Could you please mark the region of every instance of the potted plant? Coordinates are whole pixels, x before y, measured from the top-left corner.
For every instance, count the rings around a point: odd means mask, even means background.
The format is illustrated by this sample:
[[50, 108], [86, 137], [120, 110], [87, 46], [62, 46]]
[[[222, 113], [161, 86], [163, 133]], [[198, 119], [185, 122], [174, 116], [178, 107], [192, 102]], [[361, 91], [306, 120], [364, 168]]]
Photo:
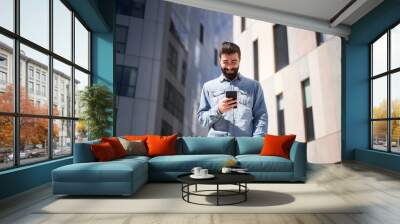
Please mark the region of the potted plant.
[[112, 125], [113, 105], [113, 94], [109, 88], [104, 85], [100, 84], [96, 84], [86, 87], [79, 95], [79, 105], [82, 111], [81, 118], [83, 121], [79, 122], [80, 126], [86, 126], [87, 128], [88, 139], [91, 140], [99, 138], [104, 137], [110, 136], [109, 130]]

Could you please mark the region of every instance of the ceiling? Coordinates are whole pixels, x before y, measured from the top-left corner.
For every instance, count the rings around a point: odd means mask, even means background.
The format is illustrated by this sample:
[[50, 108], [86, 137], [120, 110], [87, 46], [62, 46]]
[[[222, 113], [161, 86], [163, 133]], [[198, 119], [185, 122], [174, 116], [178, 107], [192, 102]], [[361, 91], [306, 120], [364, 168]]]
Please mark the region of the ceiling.
[[384, 1], [382, 0], [165, 0], [172, 2], [231, 14], [265, 21], [314, 31], [331, 34], [344, 37], [348, 37], [351, 31], [350, 27], [363, 16]]

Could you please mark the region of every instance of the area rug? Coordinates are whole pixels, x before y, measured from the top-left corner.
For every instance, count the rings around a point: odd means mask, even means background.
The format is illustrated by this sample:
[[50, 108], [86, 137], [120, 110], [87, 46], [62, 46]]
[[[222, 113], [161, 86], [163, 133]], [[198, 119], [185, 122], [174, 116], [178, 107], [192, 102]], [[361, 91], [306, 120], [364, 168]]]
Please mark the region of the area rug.
[[[89, 196], [85, 197], [79, 196], [58, 196], [52, 201], [41, 207], [34, 213], [79, 214], [97, 214], [154, 213], [360, 213], [360, 209], [359, 205], [352, 204], [344, 200], [333, 193], [316, 184], [292, 184], [272, 183], [248, 184], [249, 189], [247, 201], [236, 205], [216, 206], [198, 205], [188, 203], [182, 200], [181, 193], [181, 185], [176, 183], [149, 183], [142, 187], [135, 195], [128, 197], [105, 197]], [[191, 200], [198, 203], [215, 204], [216, 201], [215, 196], [191, 196]], [[229, 197], [223, 197], [222, 202], [227, 203], [241, 199], [234, 196]], [[201, 185], [197, 190], [209, 190], [216, 189], [214, 185]], [[223, 188], [227, 190], [235, 186]], [[211, 192], [208, 194], [215, 194]]]

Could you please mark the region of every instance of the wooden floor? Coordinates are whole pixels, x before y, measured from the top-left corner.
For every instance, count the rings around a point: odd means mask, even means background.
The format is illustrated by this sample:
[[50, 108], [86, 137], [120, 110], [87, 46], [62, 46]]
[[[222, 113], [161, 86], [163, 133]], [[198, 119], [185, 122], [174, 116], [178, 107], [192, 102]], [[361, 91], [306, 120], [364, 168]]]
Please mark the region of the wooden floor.
[[50, 185], [43, 186], [33, 190], [5, 200], [0, 202], [0, 223], [27, 223], [31, 224], [68, 223], [83, 223], [87, 224], [91, 223], [124, 224], [132, 223], [145, 224], [169, 223], [174, 224], [185, 223], [212, 224], [227, 223], [231, 224], [244, 223], [248, 224], [259, 223], [302, 223], [306, 224], [319, 223], [359, 223], [400, 224], [400, 174], [391, 172], [357, 163], [347, 163], [342, 164], [318, 165], [310, 165], [308, 176], [308, 182], [316, 183], [333, 192], [345, 200], [350, 202], [354, 201], [361, 202], [368, 205], [363, 208], [361, 213], [351, 214], [241, 214], [129, 214], [37, 214], [33, 213], [36, 207], [44, 205], [55, 198], [51, 195]]

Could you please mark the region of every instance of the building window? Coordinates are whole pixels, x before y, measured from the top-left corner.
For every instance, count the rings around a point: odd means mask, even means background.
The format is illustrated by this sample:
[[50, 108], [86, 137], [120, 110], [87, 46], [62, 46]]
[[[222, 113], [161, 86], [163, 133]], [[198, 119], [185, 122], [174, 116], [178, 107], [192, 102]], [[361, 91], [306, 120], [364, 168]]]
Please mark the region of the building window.
[[169, 33], [175, 38], [180, 45], [184, 46], [185, 44], [183, 43], [183, 39], [178, 32], [174, 23], [172, 19], [170, 19], [169, 29]]
[[34, 78], [34, 70], [32, 66], [29, 66], [28, 75], [30, 80], [33, 80]]
[[[49, 77], [56, 77], [55, 73], [60, 74], [65, 81], [70, 85], [74, 83], [78, 86], [88, 86], [89, 82], [79, 78], [82, 72], [88, 81], [91, 74], [90, 65], [90, 31], [68, 4], [68, 1], [58, 0], [15, 1], [19, 7], [19, 13], [14, 13], [14, 1], [6, 1], [12, 4], [9, 8], [6, 17], [10, 17], [10, 21], [20, 21], [6, 31], [0, 28], [0, 39], [1, 53], [5, 53], [9, 65], [8, 72], [17, 74], [8, 74], [11, 88], [7, 88], [5, 92], [0, 92], [0, 123], [5, 125], [0, 132], [0, 170], [8, 169], [45, 161], [64, 156], [72, 156], [73, 146], [77, 139], [73, 135], [80, 133], [77, 130], [73, 131], [74, 123], [79, 120], [79, 114], [73, 114], [71, 109], [69, 113], [65, 112], [62, 122], [56, 122], [59, 118], [58, 108], [56, 104], [50, 105], [52, 97], [57, 97], [56, 82], [53, 90], [49, 90], [50, 82]], [[71, 103], [79, 104], [79, 87], [73, 93], [71, 88], [62, 90], [61, 94], [70, 95]], [[55, 57], [63, 62], [64, 66], [58, 67], [55, 62]], [[19, 86], [15, 86], [14, 75], [19, 81]], [[81, 140], [87, 140], [87, 135], [81, 135]], [[33, 13], [35, 9], [41, 9], [41, 13]], [[15, 105], [19, 105], [19, 110], [14, 112]], [[18, 57], [19, 61], [11, 60]], [[13, 45], [18, 42], [18, 47]], [[0, 21], [2, 27], [4, 21]]]
[[2, 55], [0, 55], [0, 67], [5, 68], [7, 67], [7, 57]]
[[36, 76], [35, 76], [37, 81], [40, 81], [40, 70], [36, 69]]
[[284, 67], [289, 64], [288, 49], [287, 29], [286, 26], [277, 24], [273, 26], [273, 30], [275, 57], [275, 72], [277, 72]]
[[168, 45], [167, 65], [167, 67], [170, 72], [175, 76], [177, 75], [178, 56], [178, 53], [174, 46], [170, 43]]
[[214, 65], [217, 66], [218, 66], [219, 59], [218, 50], [216, 49], [214, 49]]
[[163, 105], [165, 109], [181, 122], [183, 122], [184, 106], [184, 98], [182, 94], [167, 80], [165, 80], [164, 91], [164, 96]]
[[0, 56], [0, 87], [0, 91], [6, 91], [6, 86], [8, 82], [7, 79], [7, 56], [2, 54]]
[[258, 44], [258, 39], [257, 39], [253, 41], [253, 61], [254, 75], [254, 79], [258, 81], [259, 79], [259, 61]]
[[40, 84], [36, 84], [36, 95], [38, 95], [39, 97], [40, 93]]
[[116, 25], [116, 52], [119, 53], [124, 54], [126, 50], [127, 40], [129, 28], [128, 26]]
[[241, 17], [241, 32], [245, 31], [246, 27], [246, 18], [245, 17]]
[[184, 61], [182, 64], [182, 71], [181, 84], [184, 85], [185, 85], [187, 74], [187, 63]]
[[302, 89], [303, 105], [304, 116], [305, 130], [306, 140], [307, 142], [315, 140], [314, 126], [313, 115], [312, 102], [310, 85], [310, 81], [311, 80], [307, 79], [301, 82]]
[[44, 73], [43, 72], [41, 76], [42, 80], [42, 84], [44, 82], [46, 82], [46, 74]]
[[46, 87], [44, 86], [42, 86], [42, 96], [46, 97]]
[[173, 133], [173, 128], [167, 121], [163, 120], [162, 119], [161, 130], [161, 135], [163, 136], [172, 135]]
[[316, 34], [316, 42], [317, 46], [319, 46], [325, 42], [324, 35], [322, 33], [318, 32], [314, 33]]
[[284, 135], [285, 133], [285, 127], [284, 110], [283, 99], [283, 95], [282, 93], [276, 96], [277, 103], [277, 117], [278, 131], [278, 135]]
[[400, 153], [400, 24], [398, 24], [387, 31], [370, 44], [370, 61], [371, 68], [370, 81], [371, 111], [370, 115], [371, 135], [371, 141], [370, 145], [372, 149], [377, 150], [395, 153]]
[[199, 38], [200, 43], [203, 44], [204, 40], [204, 27], [201, 23], [200, 25]]
[[118, 65], [117, 64], [116, 69], [116, 70], [117, 92], [119, 96], [134, 97], [135, 97], [135, 92], [137, 83], [138, 69], [135, 67], [124, 66], [122, 65]]
[[118, 0], [117, 3], [117, 13], [122, 15], [134, 17], [139, 18], [144, 18], [145, 12], [146, 0]]
[[34, 85], [32, 81], [29, 81], [28, 84], [28, 90], [29, 94], [33, 94], [34, 92]]
[[0, 71], [0, 84], [5, 85], [7, 84], [7, 75], [4, 71]]

